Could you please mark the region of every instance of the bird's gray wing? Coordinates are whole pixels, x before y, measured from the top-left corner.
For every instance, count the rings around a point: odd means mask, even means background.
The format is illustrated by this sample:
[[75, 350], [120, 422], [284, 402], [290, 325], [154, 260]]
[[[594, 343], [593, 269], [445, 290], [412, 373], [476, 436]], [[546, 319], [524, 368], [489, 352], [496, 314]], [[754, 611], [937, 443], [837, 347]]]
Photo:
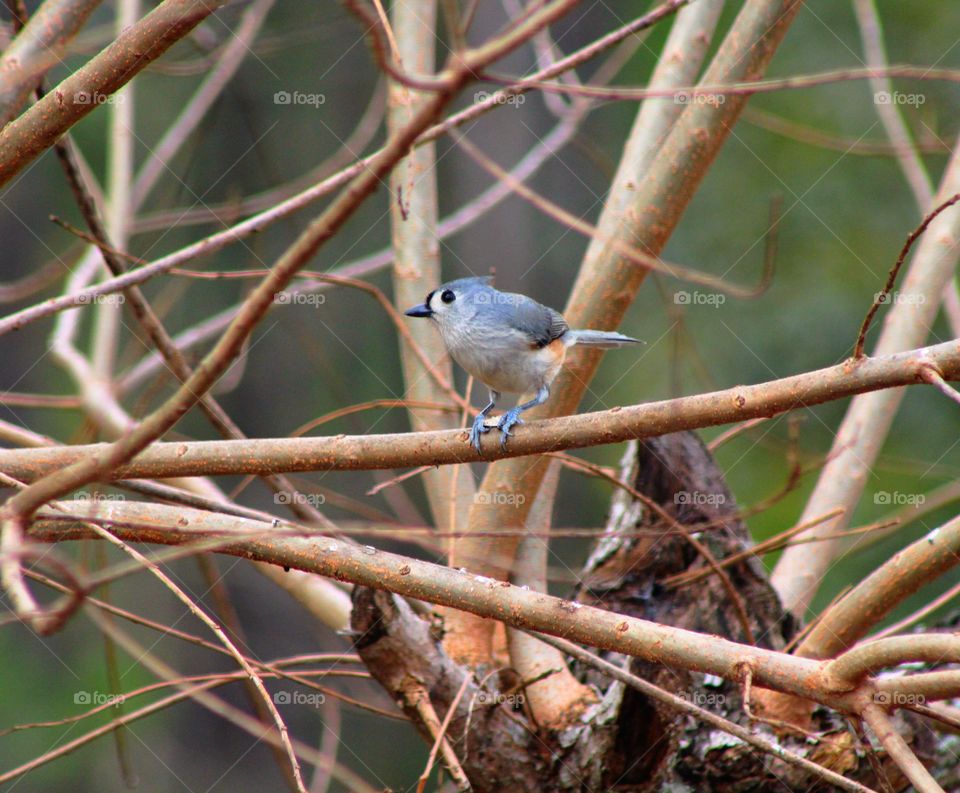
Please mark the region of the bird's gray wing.
[[523, 295], [510, 295], [515, 301], [514, 321], [516, 328], [530, 337], [532, 344], [541, 348], [565, 334], [569, 328], [563, 316], [558, 312]]

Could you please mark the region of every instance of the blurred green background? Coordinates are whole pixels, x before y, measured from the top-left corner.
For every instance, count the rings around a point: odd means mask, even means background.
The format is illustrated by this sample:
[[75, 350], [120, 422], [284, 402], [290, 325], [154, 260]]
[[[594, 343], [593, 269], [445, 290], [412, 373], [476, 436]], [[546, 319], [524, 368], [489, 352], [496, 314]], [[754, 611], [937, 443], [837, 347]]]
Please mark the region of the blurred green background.
[[[586, 411], [767, 380], [838, 363], [849, 355], [861, 320], [919, 215], [897, 163], [889, 156], [864, 156], [859, 145], [885, 140], [870, 86], [862, 80], [756, 96], [748, 107], [812, 128], [835, 141], [824, 148], [768, 131], [746, 117], [738, 123], [665, 251], [664, 258], [750, 285], [760, 278], [770, 202], [778, 193], [785, 200], [773, 284], [758, 300], [718, 299], [699, 287], [659, 277], [649, 278], [620, 330], [650, 342], [644, 349], [607, 355], [580, 409]], [[335, 153], [353, 130], [376, 89], [378, 75], [356, 19], [337, 3], [284, 0], [273, 7], [258, 43], [196, 134], [172, 162], [146, 204], [144, 215], [234, 203], [241, 197], [295, 180]], [[403, 396], [396, 331], [374, 300], [359, 291], [326, 290], [324, 303], [276, 307], [254, 333], [239, 379], [221, 402], [250, 437], [283, 437], [317, 416], [357, 402]], [[188, 703], [136, 723], [126, 733], [127, 750], [142, 790], [277, 790], [281, 778], [266, 747], [195, 705]], [[496, 271], [496, 284], [563, 309], [587, 241], [512, 196], [469, 227], [441, 242], [444, 279]], [[109, 692], [103, 638], [81, 614], [56, 636], [42, 638], [10, 621], [0, 633], [0, 727], [77, 715], [76, 692]], [[910, 388], [851, 525], [858, 526], [891, 514], [876, 493], [925, 494], [956, 478], [960, 461], [957, 408], [931, 388]], [[47, 219], [52, 214], [83, 225], [54, 156], [48, 152], [0, 192], [0, 257], [3, 281], [12, 281], [56, 260], [67, 273], [82, 252], [75, 239]], [[598, 102], [573, 143], [548, 160], [530, 184], [577, 215], [595, 221], [637, 107], [629, 102]], [[137, 161], [142, 163], [207, 72], [218, 47], [227, 42], [247, 4], [238, 2], [218, 12], [159, 62], [186, 69], [148, 68], [136, 81]], [[324, 650], [349, 650], [349, 641], [317, 626], [293, 601], [237, 559], [219, 560], [254, 654], [263, 658]], [[423, 767], [427, 749], [409, 727], [344, 705], [340, 760], [379, 788], [410, 789]], [[813, 0], [800, 11], [768, 74], [786, 76], [862, 65], [862, 45], [850, 3]], [[960, 6], [952, 2], [907, 3], [877, 2], [891, 62], [960, 68]], [[748, 507], [778, 495], [790, 475], [789, 418], [780, 416], [724, 445], [716, 455], [741, 506]], [[796, 413], [798, 458], [812, 473], [749, 523], [758, 540], [782, 531], [796, 522], [848, 402]], [[76, 387], [48, 354], [52, 319], [0, 338], [0, 389], [72, 395]], [[912, 135], [933, 149], [922, 158], [936, 184], [958, 130], [960, 86], [943, 82], [895, 82], [897, 90], [924, 98], [903, 110]], [[236, 304], [251, 283], [164, 277], [144, 288], [172, 332], [183, 331]], [[471, 139], [505, 166], [512, 165], [558, 122], [533, 92], [522, 105], [507, 105], [464, 128]], [[357, 518], [330, 495], [341, 494], [386, 517], [411, 522], [429, 514], [418, 482], [371, 497], [365, 491], [390, 474], [332, 473], [298, 477], [328, 495], [325, 511], [336, 520]], [[2, 788], [8, 790], [125, 789], [109, 736]], [[312, 262], [311, 269], [334, 271], [389, 245], [388, 191], [382, 188]], [[235, 270], [267, 267], [322, 206], [322, 202], [193, 265], [199, 269]], [[955, 514], [949, 504], [835, 564], [820, 593], [820, 607], [902, 545]], [[205, 629], [149, 575], [136, 575], [111, 588], [110, 599], [128, 609], [206, 636]], [[564, 471], [554, 518], [558, 527], [603, 527], [610, 495], [608, 483]], [[489, 178], [445, 138], [437, 146], [441, 217], [451, 214], [489, 185]], [[645, 3], [583, 5], [552, 31], [567, 53], [645, 10]], [[68, 443], [97, 438], [79, 411], [0, 407], [1, 418]], [[0, 772], [77, 737], [92, 721], [0, 735]], [[201, 226], [176, 221], [134, 236], [129, 252], [150, 260], [227, 226], [225, 208]], [[144, 630], [131, 629], [148, 647], [184, 673], [232, 668], [227, 660]], [[409, 422], [402, 408], [356, 413], [317, 429], [323, 434], [407, 431]], [[101, 180], [104, 174], [109, 109], [100, 107], [75, 128], [75, 140]], [[97, 10], [82, 36], [86, 51], [71, 55], [52, 78], [61, 79], [109, 39], [114, 8]], [[644, 85], [667, 31], [666, 23], [652, 32], [617, 80], [624, 85]], [[122, 396], [128, 410], [142, 417], [171, 391], [171, 379], [158, 372]], [[556, 592], [567, 591], [589, 548], [586, 539], [555, 542]], [[318, 745], [330, 715], [309, 705], [284, 708], [294, 735]], [[497, 31], [507, 18], [499, 3], [481, 2], [471, 34], [473, 43]], [[211, 606], [207, 586], [190, 560], [171, 565], [179, 581], [204, 605]], [[125, 314], [121, 372], [144, 356], [143, 334]], [[170, 437], [214, 438], [210, 425], [194, 410]], [[121, 689], [129, 690], [153, 678], [120, 652]], [[74, 546], [59, 551], [94, 565], [117, 558], [112, 551]], [[392, 707], [371, 683], [334, 683], [354, 696]], [[266, 488], [254, 482], [240, 500], [279, 512]], [[524, 73], [534, 63], [528, 49], [499, 63], [499, 72]], [[581, 452], [590, 461], [614, 466], [624, 449], [606, 446]], [[323, 94], [322, 105], [279, 105], [276, 93]], [[895, 613], [900, 617], [945, 588], [945, 580], [929, 587]], [[429, 551], [400, 537], [379, 544], [427, 557]], [[238, 686], [219, 690], [230, 702], [248, 707]], [[390, 271], [381, 269], [368, 279], [390, 292]], [[932, 329], [931, 343], [951, 338], [942, 318]], [[493, 85], [480, 84], [462, 93], [457, 108]], [[725, 31], [741, 4], [728, 3], [720, 26]], [[81, 341], [88, 344], [91, 321], [86, 316]], [[598, 63], [589, 63], [579, 75], [587, 81]], [[382, 126], [364, 153], [384, 139]], [[62, 278], [41, 296], [58, 294]], [[3, 305], [4, 315], [28, 304]]]

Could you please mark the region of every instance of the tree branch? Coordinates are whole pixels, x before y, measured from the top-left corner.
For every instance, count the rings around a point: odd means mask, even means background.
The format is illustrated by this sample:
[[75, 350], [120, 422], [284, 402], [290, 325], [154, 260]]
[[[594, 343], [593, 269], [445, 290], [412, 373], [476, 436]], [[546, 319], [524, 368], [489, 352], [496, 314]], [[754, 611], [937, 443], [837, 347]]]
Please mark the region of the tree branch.
[[23, 28], [3, 52], [0, 62], [0, 128], [15, 117], [21, 106], [39, 85], [47, 71], [60, 63], [68, 42], [83, 26], [94, 9], [100, 4], [100, 0], [46, 0], [30, 17]]
[[7, 183], [12, 177], [60, 138], [69, 128], [101, 104], [104, 97], [111, 95], [227, 1], [225, 0], [164, 0], [160, 5], [87, 63], [64, 80], [22, 115], [0, 130], [0, 186]]
[[870, 727], [892, 759], [913, 785], [917, 793], [944, 793], [944, 791], [919, 760], [904, 740], [895, 729], [886, 713], [878, 705], [868, 705], [862, 715], [864, 720]]
[[920, 588], [960, 563], [960, 518], [955, 518], [900, 551], [859, 583], [838, 602], [826, 610], [796, 651], [806, 657], [829, 658], [850, 647], [897, 606]]
[[[953, 341], [917, 350], [854, 361], [769, 382], [675, 399], [532, 422], [518, 429], [504, 449], [495, 438], [484, 442], [484, 461], [605, 444], [740, 421], [757, 416], [769, 416], [866, 392], [922, 382], [925, 368], [935, 366], [945, 379], [960, 381], [960, 342]], [[460, 464], [477, 461], [476, 453], [467, 442], [465, 430], [451, 430], [420, 433], [251, 440], [155, 443], [130, 462], [100, 471], [98, 475], [113, 479], [240, 474], [327, 470], [373, 470], [422, 465]], [[111, 446], [98, 444], [82, 446], [0, 450], [0, 469], [19, 479], [32, 480], [83, 460], [100, 459]]]

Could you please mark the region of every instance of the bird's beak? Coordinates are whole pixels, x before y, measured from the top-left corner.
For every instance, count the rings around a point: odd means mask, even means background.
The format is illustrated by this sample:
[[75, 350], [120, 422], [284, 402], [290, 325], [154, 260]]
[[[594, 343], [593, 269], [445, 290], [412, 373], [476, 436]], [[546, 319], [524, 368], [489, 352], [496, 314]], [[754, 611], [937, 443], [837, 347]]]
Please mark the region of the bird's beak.
[[410, 309], [405, 312], [406, 315], [412, 317], [423, 317], [430, 318], [434, 313], [427, 304], [421, 304]]

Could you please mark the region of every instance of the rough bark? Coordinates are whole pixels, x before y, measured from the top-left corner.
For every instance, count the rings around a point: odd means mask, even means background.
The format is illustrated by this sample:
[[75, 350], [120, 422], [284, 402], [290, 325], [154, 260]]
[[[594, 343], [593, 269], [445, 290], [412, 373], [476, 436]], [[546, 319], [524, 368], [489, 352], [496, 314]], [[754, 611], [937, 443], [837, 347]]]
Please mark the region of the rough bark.
[[[579, 678], [596, 689], [600, 698], [576, 723], [555, 731], [532, 722], [511, 670], [479, 670], [471, 680], [446, 733], [476, 791], [676, 791], [788, 790], [806, 793], [835, 789], [823, 781], [652, 700], [590, 669], [573, 667]], [[728, 588], [714, 575], [691, 586], [668, 588], [662, 582], [668, 577], [709, 564], [677, 528], [627, 493], [619, 492], [613, 501], [607, 536], [600, 540], [586, 563], [575, 598], [584, 604], [744, 642], [742, 622]], [[721, 472], [696, 434], [678, 433], [631, 445], [624, 461], [624, 480], [658, 504], [720, 559], [750, 547], [750, 536]], [[353, 628], [361, 633], [356, 648], [374, 676], [404, 706], [413, 688], [423, 687], [441, 721], [471, 669], [453, 662], [442, 650], [442, 625], [425, 621], [394, 595], [358, 588], [354, 596]], [[824, 738], [815, 744], [801, 737], [779, 735], [781, 745], [875, 789], [905, 790], [909, 784], [882, 752], [875, 768], [860, 747], [847, 721], [823, 707], [814, 713], [814, 727]], [[749, 558], [726, 569], [747, 613], [749, 627], [759, 646], [781, 650], [799, 626], [781, 606], [758, 559]], [[607, 653], [603, 657], [628, 667], [630, 671], [731, 720], [747, 725], [739, 686], [712, 677]], [[918, 719], [899, 710], [896, 727], [922, 759], [945, 769], [950, 763], [942, 741]], [[414, 709], [406, 704], [405, 711], [432, 744]], [[638, 529], [663, 529], [659, 536], [634, 531]], [[769, 726], [757, 728], [773, 737]]]
[[[668, 589], [660, 583], [670, 576], [709, 565], [684, 535], [669, 531], [670, 525], [628, 494], [616, 494], [608, 527], [611, 536], [600, 542], [586, 565], [577, 600], [654, 621], [742, 641], [746, 639], [731, 596], [716, 575], [689, 586]], [[833, 787], [723, 734], [683, 717], [629, 689], [621, 693], [616, 744], [620, 751], [610, 756], [605, 789], [624, 791], [691, 789], [699, 791], [754, 790], [829, 790]], [[718, 561], [751, 546], [750, 536], [722, 474], [700, 439], [694, 433], [678, 433], [640, 442], [628, 452], [625, 462], [626, 481], [657, 504], [698, 538]], [[799, 626], [788, 612], [783, 610], [759, 559], [750, 558], [726, 568], [736, 593], [741, 597], [757, 646], [781, 650]], [[722, 680], [620, 656], [632, 672], [735, 722], [746, 724], [740, 687]], [[781, 744], [868, 786], [883, 788], [867, 758], [857, 749], [848, 725], [833, 712], [822, 708], [815, 713], [815, 729], [827, 739], [813, 746], [793, 736], [780, 736]], [[927, 752], [932, 748], [931, 733], [914, 725], [903, 733], [913, 738], [916, 751]], [[893, 764], [883, 760], [882, 767], [895, 790], [905, 789], [907, 783]], [[622, 535], [638, 528], [661, 528], [665, 534], [655, 538]], [[603, 680], [587, 670], [586, 676], [602, 686]]]

